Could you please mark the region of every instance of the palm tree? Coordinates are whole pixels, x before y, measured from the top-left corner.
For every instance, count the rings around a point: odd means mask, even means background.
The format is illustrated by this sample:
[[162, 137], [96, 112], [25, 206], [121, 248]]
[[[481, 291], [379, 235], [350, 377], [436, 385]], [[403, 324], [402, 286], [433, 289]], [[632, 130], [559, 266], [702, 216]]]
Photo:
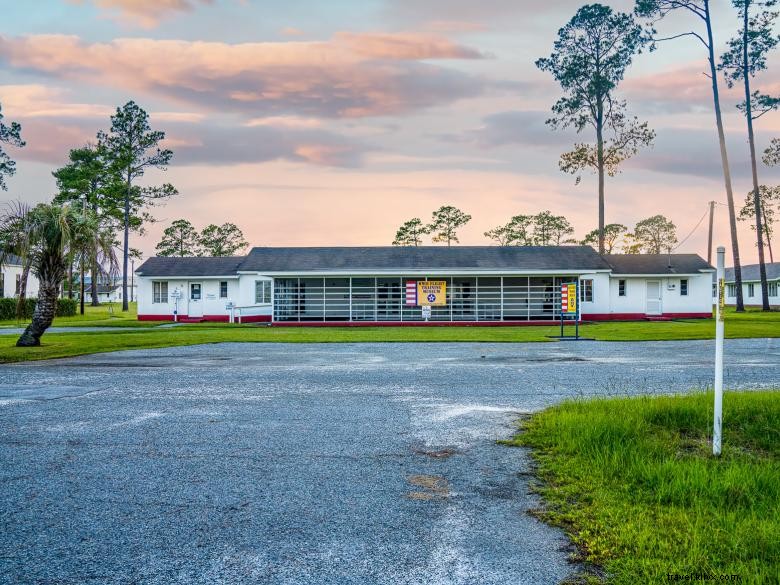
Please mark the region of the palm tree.
[[21, 347], [39, 346], [41, 337], [54, 319], [60, 289], [68, 269], [75, 256], [83, 254], [89, 260], [96, 259], [101, 263], [108, 263], [113, 271], [116, 266], [116, 258], [113, 249], [113, 238], [109, 238], [99, 228], [99, 224], [94, 214], [89, 209], [81, 209], [71, 204], [58, 205], [50, 204], [40, 204], [31, 209], [19, 204], [13, 208], [0, 219], [0, 233], [5, 234], [4, 241], [12, 240], [24, 262], [29, 260], [32, 273], [39, 279], [39, 293], [32, 320], [15, 344]]

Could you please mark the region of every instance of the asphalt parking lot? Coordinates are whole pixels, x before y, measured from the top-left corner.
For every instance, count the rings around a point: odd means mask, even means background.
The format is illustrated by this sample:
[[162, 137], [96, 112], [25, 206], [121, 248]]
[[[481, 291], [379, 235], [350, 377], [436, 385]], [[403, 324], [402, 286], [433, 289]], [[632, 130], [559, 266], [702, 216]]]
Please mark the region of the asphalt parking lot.
[[[529, 462], [525, 451], [496, 445], [494, 440], [510, 436], [517, 417], [569, 397], [683, 392], [711, 384], [713, 342], [690, 342], [503, 344], [224, 344], [114, 353], [0, 367], [0, 583], [257, 583], [290, 584], [557, 583], [575, 570], [561, 533], [536, 521], [526, 511], [539, 503], [528, 491]], [[726, 386], [730, 388], [780, 387], [780, 339], [726, 341]]]

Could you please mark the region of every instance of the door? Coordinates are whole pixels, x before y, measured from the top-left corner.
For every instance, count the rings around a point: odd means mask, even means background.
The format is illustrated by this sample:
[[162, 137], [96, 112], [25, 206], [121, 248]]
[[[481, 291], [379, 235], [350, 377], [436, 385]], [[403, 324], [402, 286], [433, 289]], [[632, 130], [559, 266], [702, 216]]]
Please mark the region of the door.
[[648, 280], [646, 283], [646, 315], [662, 315], [661, 296], [661, 282], [657, 280]]
[[189, 298], [188, 317], [203, 317], [202, 283], [190, 283], [189, 288]]

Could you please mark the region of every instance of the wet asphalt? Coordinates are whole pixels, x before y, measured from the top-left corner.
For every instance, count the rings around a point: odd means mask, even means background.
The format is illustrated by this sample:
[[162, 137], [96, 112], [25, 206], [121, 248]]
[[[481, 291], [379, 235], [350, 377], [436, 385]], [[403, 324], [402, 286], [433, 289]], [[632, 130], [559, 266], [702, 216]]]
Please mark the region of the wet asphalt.
[[[528, 488], [529, 460], [525, 451], [496, 445], [496, 439], [510, 437], [517, 417], [570, 397], [685, 392], [712, 384], [712, 342], [688, 342], [504, 344], [228, 344], [123, 352], [0, 367], [0, 583], [46, 583], [497, 584], [556, 584], [575, 571], [562, 533], [535, 520], [527, 511], [539, 504]], [[780, 387], [780, 339], [726, 340], [726, 387], [747, 389]]]

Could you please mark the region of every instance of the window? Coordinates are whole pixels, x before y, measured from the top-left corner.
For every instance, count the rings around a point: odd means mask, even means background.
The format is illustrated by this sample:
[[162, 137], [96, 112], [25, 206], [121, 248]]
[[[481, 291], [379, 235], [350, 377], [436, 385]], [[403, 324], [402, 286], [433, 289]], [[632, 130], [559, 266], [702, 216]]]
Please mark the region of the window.
[[727, 287], [727, 296], [730, 297], [736, 297], [736, 285], [734, 284], [728, 284]]
[[4, 298], [5, 275], [1, 271], [0, 274], [0, 298]]
[[618, 296], [621, 297], [625, 297], [626, 295], [626, 280], [619, 280], [618, 283]]
[[271, 300], [272, 282], [268, 281], [259, 280], [255, 282], [255, 304], [271, 304]]
[[226, 281], [220, 281], [219, 286], [219, 298], [227, 298], [228, 296], [228, 282]]
[[688, 296], [688, 279], [681, 279], [680, 282], [680, 295], [683, 296]]
[[776, 281], [774, 282], [769, 282], [768, 285], [768, 296], [778, 296], [778, 282]]
[[202, 289], [200, 283], [190, 283], [190, 300], [200, 301], [202, 297]]
[[717, 283], [713, 282], [712, 285], [712, 297], [715, 298], [718, 296], [717, 287]]
[[168, 281], [153, 281], [153, 303], [163, 303], [163, 304], [168, 302]]
[[748, 283], [747, 288], [748, 293], [748, 297], [750, 298], [754, 297], [755, 293], [755, 287], [753, 283]]
[[15, 280], [15, 296], [19, 296], [20, 295], [21, 285], [21, 275], [17, 274]]
[[580, 302], [593, 302], [593, 279], [584, 279], [580, 281]]

